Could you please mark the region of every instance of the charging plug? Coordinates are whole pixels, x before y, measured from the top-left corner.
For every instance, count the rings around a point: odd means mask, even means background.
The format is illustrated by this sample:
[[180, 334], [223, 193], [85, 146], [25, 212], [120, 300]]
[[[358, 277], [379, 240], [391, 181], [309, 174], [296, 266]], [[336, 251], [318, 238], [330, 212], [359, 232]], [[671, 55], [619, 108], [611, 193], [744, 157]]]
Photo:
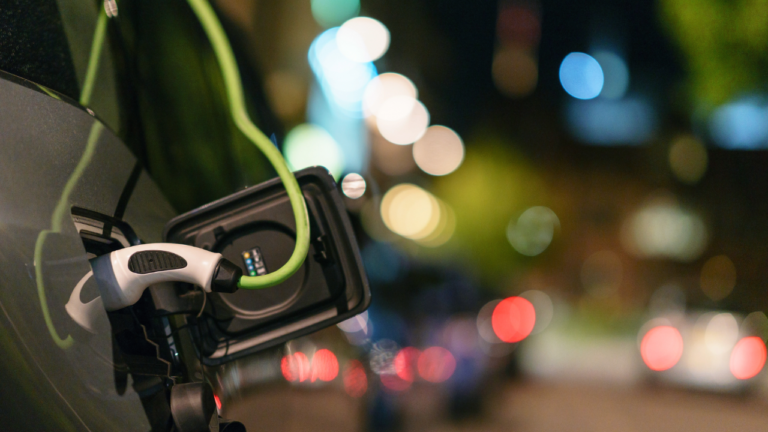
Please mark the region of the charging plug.
[[186, 282], [199, 286], [206, 292], [218, 292], [231, 293], [237, 291], [242, 271], [239, 267], [219, 254], [191, 246], [168, 243], [156, 243], [134, 246], [118, 250], [91, 260], [94, 276], [97, 282], [104, 307], [108, 311], [114, 311], [135, 304], [149, 285], [165, 282]]

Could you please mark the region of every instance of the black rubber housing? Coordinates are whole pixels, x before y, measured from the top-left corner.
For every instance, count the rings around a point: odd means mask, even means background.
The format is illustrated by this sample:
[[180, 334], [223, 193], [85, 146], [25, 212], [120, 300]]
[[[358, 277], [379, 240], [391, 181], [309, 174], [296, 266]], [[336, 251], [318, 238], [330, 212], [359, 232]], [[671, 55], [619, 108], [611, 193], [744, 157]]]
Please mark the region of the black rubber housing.
[[223, 257], [219, 262], [215, 270], [211, 286], [212, 291], [222, 293], [235, 293], [238, 289], [238, 283], [243, 273], [242, 269], [230, 261]]
[[[211, 348], [201, 352], [201, 361], [208, 365], [220, 364], [332, 325], [364, 311], [370, 303], [370, 290], [353, 230], [337, 184], [325, 168], [313, 167], [295, 173], [306, 202], [310, 221], [310, 246], [307, 258], [296, 274], [277, 286], [255, 290], [241, 289], [233, 293], [211, 293], [209, 299], [218, 319], [209, 323], [208, 331], [198, 346]], [[221, 253], [223, 257], [238, 266], [246, 275], [248, 271], [242, 253], [258, 248], [268, 273], [278, 269], [290, 258], [295, 246], [295, 218], [286, 192], [280, 180], [276, 178], [232, 195], [172, 219], [165, 227], [164, 238], [166, 242], [186, 244]], [[215, 349], [226, 350], [226, 356], [213, 356]]]

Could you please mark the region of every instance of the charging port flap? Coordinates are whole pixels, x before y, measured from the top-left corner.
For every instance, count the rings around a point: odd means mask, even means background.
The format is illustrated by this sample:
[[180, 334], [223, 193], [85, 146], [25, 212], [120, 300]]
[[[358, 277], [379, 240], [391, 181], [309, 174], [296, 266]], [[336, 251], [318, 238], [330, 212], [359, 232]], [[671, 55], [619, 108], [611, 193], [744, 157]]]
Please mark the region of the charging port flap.
[[[276, 286], [258, 290], [241, 289], [234, 293], [211, 293], [205, 310], [206, 332], [196, 332], [206, 338], [197, 345], [206, 348], [200, 355], [205, 364], [219, 364], [315, 331], [353, 316], [365, 310], [370, 302], [370, 292], [354, 234], [335, 181], [325, 168], [314, 167], [297, 172], [296, 177], [306, 200], [310, 223], [310, 249], [304, 264], [291, 278]], [[244, 275], [259, 276], [278, 269], [287, 262], [295, 247], [295, 220], [286, 191], [278, 178], [244, 190], [175, 218], [165, 226], [164, 241], [190, 245], [221, 253], [225, 258], [241, 267]]]

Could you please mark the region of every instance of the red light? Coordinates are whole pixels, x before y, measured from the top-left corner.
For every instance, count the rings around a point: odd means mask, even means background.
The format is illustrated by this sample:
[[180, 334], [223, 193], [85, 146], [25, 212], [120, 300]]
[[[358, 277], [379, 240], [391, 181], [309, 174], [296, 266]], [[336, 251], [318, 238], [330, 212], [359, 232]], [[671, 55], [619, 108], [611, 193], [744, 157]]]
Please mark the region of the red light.
[[331, 381], [337, 377], [339, 369], [338, 361], [334, 353], [327, 349], [320, 349], [314, 354], [312, 362], [312, 374], [311, 381], [314, 382], [318, 379], [326, 382]]
[[222, 406], [220, 399], [218, 396], [219, 395], [214, 395], [214, 398], [216, 406], [218, 410], [221, 410]]
[[395, 358], [393, 363], [396, 374], [402, 379], [408, 382], [413, 382], [416, 374], [417, 362], [421, 353], [418, 349], [411, 347], [406, 347], [399, 351]]
[[351, 396], [357, 398], [363, 396], [367, 390], [368, 385], [367, 382], [368, 381], [366, 373], [361, 362], [357, 360], [351, 360], [345, 369], [343, 376], [344, 386], [347, 393]]
[[426, 380], [435, 383], [443, 382], [450, 378], [455, 370], [456, 362], [452, 354], [444, 348], [440, 347], [430, 347], [419, 356], [417, 365], [420, 376]]
[[533, 305], [526, 299], [519, 297], [510, 297], [501, 301], [494, 309], [491, 322], [493, 330], [498, 338], [505, 342], [511, 343], [520, 341], [527, 337], [533, 329], [535, 324], [535, 311]]
[[672, 368], [681, 358], [683, 351], [683, 340], [681, 334], [676, 328], [669, 326], [659, 326], [653, 328], [645, 334], [641, 342], [641, 355], [645, 363], [651, 370], [658, 371], [662, 371]]
[[382, 384], [385, 388], [385, 389], [397, 392], [403, 391], [409, 388], [412, 383], [401, 378], [396, 374], [381, 374], [380, 377]]
[[733, 375], [738, 379], [744, 380], [754, 377], [761, 371], [765, 364], [767, 354], [765, 345], [761, 338], [752, 336], [744, 338], [739, 341], [734, 348], [731, 354], [730, 363], [730, 369]]
[[284, 356], [281, 361], [281, 370], [283, 375], [287, 381], [292, 382], [298, 381], [303, 382], [307, 380], [310, 376], [310, 364], [306, 354], [299, 352], [293, 354], [288, 356]]

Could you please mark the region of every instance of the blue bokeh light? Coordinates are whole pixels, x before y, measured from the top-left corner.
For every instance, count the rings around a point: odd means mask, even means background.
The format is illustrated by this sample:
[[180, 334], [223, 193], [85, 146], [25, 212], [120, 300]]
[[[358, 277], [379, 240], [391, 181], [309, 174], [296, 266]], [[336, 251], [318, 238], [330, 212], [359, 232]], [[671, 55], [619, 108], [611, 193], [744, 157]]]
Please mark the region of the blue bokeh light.
[[629, 86], [629, 71], [626, 63], [623, 58], [611, 51], [598, 51], [594, 53], [594, 57], [600, 65], [604, 74], [604, 84], [600, 96], [601, 98], [616, 99], [622, 98], [626, 93]]
[[332, 107], [345, 115], [357, 118], [362, 118], [362, 99], [365, 88], [372, 79], [378, 75], [375, 67], [372, 62], [361, 63], [350, 60], [339, 50], [336, 40], [336, 35], [339, 27], [334, 27], [320, 34], [311, 44], [308, 54], [309, 63], [327, 99], [332, 102]]
[[598, 61], [590, 55], [579, 52], [573, 52], [566, 56], [560, 66], [559, 75], [562, 86], [567, 93], [577, 99], [592, 99], [598, 96], [602, 90], [604, 83], [604, 76], [603, 71]]
[[657, 127], [657, 116], [653, 107], [647, 101], [640, 99], [626, 98], [621, 100], [613, 100], [601, 99], [589, 101], [571, 101], [566, 108], [566, 118], [570, 131], [577, 139], [588, 144], [599, 145], [639, 145], [649, 141]]
[[722, 148], [748, 150], [768, 148], [768, 109], [755, 98], [750, 98], [723, 105], [713, 112], [709, 125], [711, 135], [715, 143]]

